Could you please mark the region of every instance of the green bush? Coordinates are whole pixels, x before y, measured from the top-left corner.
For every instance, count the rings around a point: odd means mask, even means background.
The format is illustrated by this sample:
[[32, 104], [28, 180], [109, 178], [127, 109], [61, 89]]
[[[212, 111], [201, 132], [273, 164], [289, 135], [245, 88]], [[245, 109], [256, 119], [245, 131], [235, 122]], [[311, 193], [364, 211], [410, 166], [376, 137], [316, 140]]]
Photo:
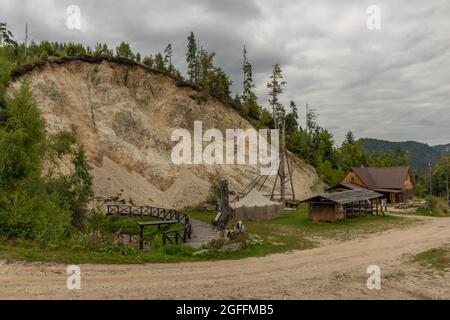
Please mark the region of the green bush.
[[437, 208], [438, 204], [438, 198], [432, 196], [428, 196], [427, 198], [426, 196], [426, 201], [427, 207], [431, 210], [435, 210]]
[[131, 246], [125, 245], [107, 245], [103, 247], [99, 250], [99, 251], [103, 253], [115, 254], [126, 255], [124, 256], [140, 254], [139, 253], [141, 252], [136, 248]]
[[162, 246], [159, 250], [160, 252], [170, 256], [191, 256], [193, 251], [192, 248], [188, 247], [188, 246], [172, 244], [167, 244], [169, 245]]
[[42, 245], [46, 245], [50, 243], [57, 243], [67, 238], [70, 233], [71, 227], [71, 215], [69, 211], [63, 208], [50, 196], [45, 196], [42, 194], [33, 194], [24, 189], [20, 189], [8, 194], [3, 194], [0, 198], [0, 233], [10, 239], [18, 238], [38, 241]]
[[216, 206], [216, 208], [219, 206], [219, 202], [221, 190], [221, 185], [220, 180], [221, 180], [219, 176], [216, 176], [213, 180], [210, 187], [208, 195], [206, 201], [209, 204]]
[[226, 242], [225, 239], [214, 239], [210, 241], [207, 246], [208, 248], [213, 250], [217, 250], [223, 247], [223, 246]]
[[106, 225], [108, 220], [101, 208], [98, 206], [92, 210], [87, 221], [87, 230], [89, 234], [98, 235], [102, 235], [105, 231]]
[[[73, 224], [79, 224], [84, 216], [87, 205], [92, 196], [92, 181], [83, 148], [71, 148], [75, 141], [74, 137], [69, 133], [61, 133], [54, 136], [46, 137], [45, 130], [45, 124], [36, 106], [28, 83], [24, 81], [20, 89], [12, 99], [6, 100], [5, 107], [7, 116], [6, 121], [0, 128], [0, 235], [9, 239], [23, 239], [37, 241], [41, 245], [49, 245], [54, 246], [67, 238], [73, 230]], [[73, 174], [53, 176], [52, 165], [46, 176], [43, 172], [43, 161], [57, 166], [59, 160], [67, 154], [72, 156]]]

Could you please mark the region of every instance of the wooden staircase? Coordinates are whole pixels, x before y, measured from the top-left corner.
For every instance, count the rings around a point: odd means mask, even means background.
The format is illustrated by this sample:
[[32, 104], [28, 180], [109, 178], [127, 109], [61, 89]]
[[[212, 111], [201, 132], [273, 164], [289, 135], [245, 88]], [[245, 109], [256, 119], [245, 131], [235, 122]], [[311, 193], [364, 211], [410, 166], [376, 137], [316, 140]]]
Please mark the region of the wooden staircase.
[[220, 239], [220, 234], [214, 229], [212, 225], [196, 220], [191, 219], [192, 231], [191, 238], [185, 244], [194, 248], [198, 248], [212, 240]]

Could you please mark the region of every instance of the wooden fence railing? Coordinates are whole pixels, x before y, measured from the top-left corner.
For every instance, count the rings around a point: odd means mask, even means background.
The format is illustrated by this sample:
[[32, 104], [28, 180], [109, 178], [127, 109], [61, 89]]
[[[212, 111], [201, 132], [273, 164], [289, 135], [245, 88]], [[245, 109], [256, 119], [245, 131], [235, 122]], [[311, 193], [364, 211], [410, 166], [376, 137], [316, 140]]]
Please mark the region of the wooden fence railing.
[[176, 210], [147, 206], [135, 206], [115, 205], [107, 205], [107, 215], [115, 214], [125, 216], [145, 216], [157, 218], [164, 220], [174, 220], [185, 225], [181, 228], [176, 230], [167, 231], [163, 232], [162, 239], [164, 245], [168, 243], [175, 244], [184, 243], [191, 239], [192, 229], [191, 220], [189, 216]]
[[182, 228], [176, 230], [168, 231], [164, 232], [162, 240], [164, 246], [166, 243], [175, 244], [183, 243], [187, 242], [187, 240], [191, 238], [192, 230], [192, 226], [190, 222], [189, 216], [187, 216], [187, 224]]

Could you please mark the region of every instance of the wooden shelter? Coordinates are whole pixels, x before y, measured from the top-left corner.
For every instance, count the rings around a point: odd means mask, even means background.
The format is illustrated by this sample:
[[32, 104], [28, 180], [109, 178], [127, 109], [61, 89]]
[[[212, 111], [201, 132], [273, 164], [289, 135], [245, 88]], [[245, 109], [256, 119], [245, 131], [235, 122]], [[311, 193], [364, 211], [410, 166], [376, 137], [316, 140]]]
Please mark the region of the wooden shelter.
[[343, 220], [352, 217], [365, 216], [368, 214], [383, 214], [383, 209], [381, 201], [382, 194], [362, 188], [361, 189], [345, 191], [333, 193], [327, 193], [307, 198], [301, 202], [308, 202], [308, 214], [309, 220], [315, 223], [326, 222], [334, 222], [338, 220]]
[[404, 202], [410, 198], [415, 185], [412, 179], [412, 174], [409, 167], [395, 167], [385, 168], [363, 167], [353, 167], [350, 170], [339, 184], [329, 189], [330, 192], [349, 190], [368, 189], [380, 193], [387, 199], [388, 203], [397, 203]]

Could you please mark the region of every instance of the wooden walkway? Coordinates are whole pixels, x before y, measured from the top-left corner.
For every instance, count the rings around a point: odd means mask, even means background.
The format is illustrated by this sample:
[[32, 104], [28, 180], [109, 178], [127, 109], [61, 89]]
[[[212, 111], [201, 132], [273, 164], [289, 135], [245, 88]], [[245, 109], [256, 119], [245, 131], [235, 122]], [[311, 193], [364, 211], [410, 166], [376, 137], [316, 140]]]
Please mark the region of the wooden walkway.
[[140, 232], [140, 236], [139, 245], [142, 250], [144, 247], [143, 231], [146, 226], [158, 225], [158, 229], [162, 225], [181, 223], [185, 226], [176, 230], [167, 231], [163, 232], [162, 236], [163, 246], [167, 243], [174, 244], [185, 243], [191, 238], [192, 230], [191, 218], [185, 214], [172, 209], [168, 209], [148, 206], [128, 206], [124, 205], [108, 204], [107, 207], [107, 215], [111, 215], [115, 214], [125, 216], [145, 216], [157, 218], [166, 222], [139, 222]]
[[123, 205], [111, 205], [107, 205], [107, 215], [115, 214], [125, 216], [149, 216], [161, 219], [164, 221], [146, 222], [140, 222], [139, 225], [141, 229], [139, 242], [141, 247], [143, 247], [142, 241], [143, 237], [142, 233], [145, 226], [168, 224], [180, 223], [184, 224], [184, 227], [178, 230], [167, 231], [163, 233], [163, 244], [170, 243], [183, 243], [194, 248], [198, 248], [212, 240], [220, 239], [220, 234], [214, 229], [212, 225], [196, 220], [191, 219], [188, 215], [182, 213], [175, 210], [145, 206], [136, 207]]
[[212, 240], [220, 239], [220, 233], [215, 231], [212, 225], [196, 220], [191, 219], [192, 231], [191, 239], [186, 242], [186, 245], [190, 246], [194, 248], [198, 248]]

